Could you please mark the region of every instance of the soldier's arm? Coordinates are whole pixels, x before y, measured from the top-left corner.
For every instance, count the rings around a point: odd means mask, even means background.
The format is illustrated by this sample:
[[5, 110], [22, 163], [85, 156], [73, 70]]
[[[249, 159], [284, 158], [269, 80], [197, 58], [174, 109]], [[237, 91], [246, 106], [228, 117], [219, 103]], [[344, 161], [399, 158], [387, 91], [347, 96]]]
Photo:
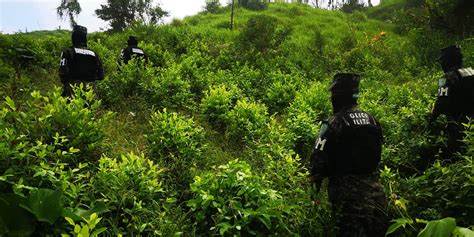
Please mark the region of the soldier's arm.
[[63, 84], [68, 82], [69, 80], [70, 82], [70, 64], [72, 60], [70, 53], [68, 50], [63, 50], [61, 54], [60, 60], [60, 64], [59, 71], [60, 80]]
[[446, 96], [439, 96], [438, 94], [438, 96], [433, 107], [431, 112], [430, 121], [428, 122], [432, 122], [436, 120], [439, 116], [439, 115], [443, 114], [447, 115], [449, 110], [449, 104], [448, 97]]
[[122, 62], [124, 59], [124, 57], [125, 49], [122, 49], [120, 55], [119, 54], [118, 65], [121, 66], [122, 66]]
[[98, 67], [97, 76], [97, 80], [103, 80], [104, 78], [104, 74], [105, 74], [102, 62], [99, 56], [97, 54], [96, 57]]
[[312, 153], [310, 162], [311, 170], [311, 176], [312, 180], [316, 185], [318, 191], [324, 178], [329, 177], [329, 156], [328, 147], [332, 141], [330, 138], [330, 134], [331, 132], [328, 124], [323, 124], [321, 128], [320, 134], [314, 145]]
[[144, 54], [145, 64], [146, 65], [148, 65], [148, 61], [149, 63], [148, 58], [147, 54]]
[[449, 106], [449, 99], [450, 89], [448, 85], [448, 82], [445, 77], [439, 80], [439, 82], [437, 96], [435, 103], [431, 112], [430, 121], [429, 120], [430, 123], [437, 119], [439, 115], [443, 114], [447, 115], [448, 114], [450, 109]]

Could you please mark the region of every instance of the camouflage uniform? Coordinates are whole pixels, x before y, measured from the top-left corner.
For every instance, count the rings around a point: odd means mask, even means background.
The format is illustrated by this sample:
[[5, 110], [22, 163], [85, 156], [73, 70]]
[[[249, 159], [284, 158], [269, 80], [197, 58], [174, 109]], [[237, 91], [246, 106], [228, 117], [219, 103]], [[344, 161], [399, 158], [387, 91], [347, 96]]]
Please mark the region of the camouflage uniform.
[[87, 48], [87, 29], [84, 27], [76, 25], [73, 30], [72, 37], [73, 46], [62, 50], [59, 72], [60, 79], [63, 84], [63, 89], [62, 96], [70, 97], [73, 93], [71, 85], [78, 85], [81, 83], [92, 86], [94, 89], [94, 81], [104, 79], [104, 70], [100, 59], [97, 53]]
[[387, 203], [383, 190], [379, 182], [379, 176], [377, 172], [378, 164], [381, 158], [382, 134], [381, 126], [373, 116], [357, 108], [355, 96], [358, 92], [358, 76], [354, 74], [337, 74], [331, 90], [333, 94], [333, 106], [335, 114], [329, 121], [322, 126], [319, 138], [316, 142], [311, 158], [311, 172], [313, 180], [319, 186], [324, 178], [329, 177], [328, 193], [335, 212], [340, 213], [338, 220], [339, 236], [383, 236], [388, 226]]
[[447, 116], [448, 123], [447, 127], [448, 143], [448, 153], [451, 154], [463, 150], [463, 145], [462, 140], [464, 136], [464, 128], [463, 123], [468, 123], [470, 119], [474, 118], [474, 70], [470, 68], [462, 68], [462, 55], [459, 47], [455, 46], [450, 46], [441, 50], [441, 55], [439, 59], [445, 74], [443, 78], [439, 79], [438, 87], [437, 99], [433, 108], [431, 116], [431, 121], [435, 120], [439, 115], [443, 114]]

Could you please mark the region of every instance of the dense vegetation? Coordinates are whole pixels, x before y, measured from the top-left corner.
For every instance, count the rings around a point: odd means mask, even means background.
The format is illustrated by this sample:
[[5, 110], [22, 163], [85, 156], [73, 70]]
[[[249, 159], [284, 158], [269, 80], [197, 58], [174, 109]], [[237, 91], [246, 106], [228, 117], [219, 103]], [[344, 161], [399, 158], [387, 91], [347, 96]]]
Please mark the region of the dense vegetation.
[[[237, 8], [234, 31], [229, 30], [229, 11], [220, 8], [215, 14], [203, 13], [161, 26], [137, 24], [121, 33], [94, 33], [89, 35], [89, 46], [101, 55], [106, 71], [106, 80], [97, 83], [97, 94], [76, 87], [75, 97], [70, 101], [61, 97], [57, 69], [61, 49], [70, 45], [70, 34], [66, 32], [0, 35], [0, 222], [0, 235], [96, 235], [100, 233], [110, 235], [261, 235], [331, 236], [337, 232], [325, 191], [316, 194], [308, 176], [308, 159], [321, 121], [330, 116], [331, 110], [327, 88], [334, 72], [348, 71], [362, 73], [360, 107], [375, 115], [383, 125], [385, 139], [380, 174], [390, 205], [390, 214], [394, 224], [388, 231], [397, 236], [410, 236], [422, 231], [421, 236], [429, 236], [433, 230], [442, 235], [472, 236], [470, 229], [474, 223], [474, 128], [467, 124], [468, 153], [447, 158], [442, 151], [446, 143], [443, 128], [445, 121], [440, 119], [428, 130], [427, 116], [435, 98], [437, 80], [442, 74], [435, 61], [440, 47], [456, 42], [463, 46], [465, 65], [474, 65], [474, 42], [464, 34], [448, 34], [425, 22], [388, 21], [380, 12], [391, 11], [399, 20], [409, 13], [389, 1], [366, 12], [347, 13], [315, 9], [301, 4], [269, 4], [265, 10], [259, 11]], [[129, 35], [135, 35], [143, 40], [140, 45], [149, 55], [150, 64], [145, 68], [133, 61], [117, 71], [117, 58]]]

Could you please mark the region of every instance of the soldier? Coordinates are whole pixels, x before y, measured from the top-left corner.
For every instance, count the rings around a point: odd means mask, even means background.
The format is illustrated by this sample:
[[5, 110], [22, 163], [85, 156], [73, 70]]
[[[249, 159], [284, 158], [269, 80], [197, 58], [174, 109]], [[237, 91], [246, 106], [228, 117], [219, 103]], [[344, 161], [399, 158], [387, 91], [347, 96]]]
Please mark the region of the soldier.
[[339, 230], [339, 236], [384, 236], [388, 226], [387, 203], [379, 178], [377, 171], [378, 164], [381, 159], [381, 150], [383, 139], [381, 126], [373, 116], [366, 112], [360, 110], [357, 105], [360, 75], [349, 73], [339, 73], [334, 76], [333, 82], [330, 88], [333, 111], [333, 115], [328, 122], [323, 124], [311, 156], [311, 176], [319, 190], [323, 178], [329, 177], [328, 194], [334, 211], [341, 215], [337, 222]]
[[148, 62], [148, 59], [142, 48], [138, 47], [138, 42], [137, 38], [133, 36], [129, 36], [129, 38], [127, 41], [128, 47], [122, 49], [120, 56], [119, 64], [121, 65], [122, 60], [126, 65], [131, 60], [133, 56], [141, 58], [145, 60], [145, 64], [149, 63]]
[[470, 119], [474, 118], [474, 71], [470, 68], [462, 68], [462, 56], [460, 47], [452, 45], [445, 48], [441, 49], [441, 53], [438, 59], [445, 74], [443, 78], [439, 79], [437, 99], [431, 113], [430, 123], [434, 121], [438, 116], [442, 114], [446, 115], [448, 122], [447, 128], [448, 142], [447, 146], [449, 155], [463, 151], [463, 143], [462, 143], [464, 128], [463, 123], [468, 123]]
[[87, 48], [87, 28], [77, 25], [73, 26], [72, 39], [73, 46], [62, 50], [59, 72], [60, 79], [63, 84], [63, 88], [62, 97], [70, 97], [73, 93], [71, 85], [78, 85], [83, 83], [94, 87], [94, 81], [104, 79], [104, 71], [101, 60], [95, 52]]

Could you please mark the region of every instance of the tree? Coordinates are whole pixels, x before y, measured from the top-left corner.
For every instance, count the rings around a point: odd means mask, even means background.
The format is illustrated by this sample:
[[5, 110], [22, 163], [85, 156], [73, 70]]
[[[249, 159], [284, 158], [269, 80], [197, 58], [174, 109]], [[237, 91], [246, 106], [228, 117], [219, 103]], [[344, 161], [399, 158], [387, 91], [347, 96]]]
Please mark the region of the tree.
[[206, 0], [206, 2], [205, 11], [211, 13], [217, 13], [219, 9], [221, 6], [219, 0]]
[[155, 24], [159, 22], [159, 20], [165, 16], [168, 16], [168, 12], [164, 11], [159, 5], [153, 6], [153, 0], [107, 0], [107, 4], [101, 6], [101, 8], [96, 10], [95, 12], [99, 18], [105, 21], [109, 21], [112, 31], [121, 31], [136, 21], [139, 20], [145, 23], [151, 24]]
[[76, 23], [75, 18], [81, 11], [82, 10], [78, 1], [79, 0], [61, 0], [60, 4], [57, 8], [57, 14], [62, 20], [66, 15], [69, 19], [71, 27], [75, 25]]

